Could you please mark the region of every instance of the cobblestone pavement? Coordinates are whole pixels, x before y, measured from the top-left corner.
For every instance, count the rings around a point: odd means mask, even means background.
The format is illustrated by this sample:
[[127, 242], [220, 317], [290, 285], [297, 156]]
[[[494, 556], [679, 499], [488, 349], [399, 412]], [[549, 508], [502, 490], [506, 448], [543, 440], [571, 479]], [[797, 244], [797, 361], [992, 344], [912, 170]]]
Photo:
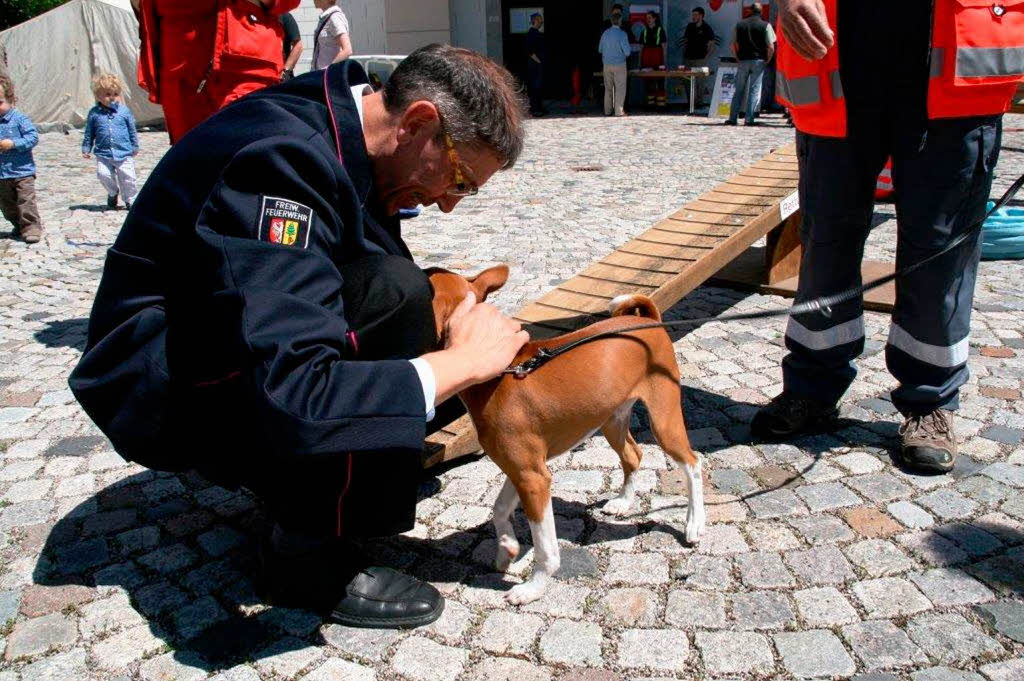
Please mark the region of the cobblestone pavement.
[[[47, 234], [36, 248], [4, 239], [0, 245], [0, 681], [56, 679], [310, 679], [488, 680], [803, 677], [911, 678], [916, 681], [1024, 679], [1024, 360], [1024, 303], [1019, 262], [982, 264], [971, 341], [971, 376], [957, 423], [964, 451], [952, 476], [922, 477], [902, 473], [889, 458], [898, 418], [886, 396], [894, 384], [884, 367], [885, 315], [868, 314], [868, 341], [859, 376], [844, 403], [841, 431], [773, 447], [751, 443], [746, 423], [755, 409], [780, 390], [783, 321], [708, 325], [679, 336], [675, 344], [684, 379], [689, 434], [705, 458], [709, 479], [707, 534], [695, 549], [683, 544], [684, 480], [653, 443], [643, 411], [634, 416], [634, 432], [645, 450], [636, 515], [622, 520], [603, 516], [597, 508], [621, 483], [616, 456], [602, 439], [593, 438], [553, 463], [556, 518], [564, 563], [546, 598], [520, 609], [504, 605], [502, 593], [529, 571], [529, 552], [502, 578], [489, 569], [495, 546], [488, 517], [502, 477], [487, 459], [473, 460], [427, 477], [414, 531], [376, 546], [380, 558], [430, 580], [449, 597], [444, 616], [432, 626], [409, 632], [354, 630], [322, 623], [309, 612], [266, 607], [255, 594], [253, 569], [260, 511], [246, 493], [215, 487], [198, 476], [157, 474], [122, 461], [74, 402], [65, 381], [83, 346], [86, 320], [104, 256], [125, 214], [102, 211], [103, 194], [89, 164], [78, 157], [78, 135], [46, 134], [38, 147], [39, 189]], [[776, 120], [752, 132], [695, 118], [634, 116], [625, 120], [553, 118], [529, 123], [530, 139], [524, 159], [447, 217], [432, 209], [406, 227], [420, 263], [470, 270], [501, 261], [512, 265], [512, 278], [494, 301], [510, 312], [793, 135]], [[786, 305], [784, 300], [704, 286], [684, 299], [670, 315], [701, 315]], [[1024, 167], [1024, 117], [1008, 117], [998, 188]], [[869, 252], [891, 255], [895, 234], [891, 207], [883, 206]], [[143, 133], [139, 170], [144, 178], [165, 148], [163, 133]], [[516, 519], [520, 541], [530, 542], [521, 513]]]

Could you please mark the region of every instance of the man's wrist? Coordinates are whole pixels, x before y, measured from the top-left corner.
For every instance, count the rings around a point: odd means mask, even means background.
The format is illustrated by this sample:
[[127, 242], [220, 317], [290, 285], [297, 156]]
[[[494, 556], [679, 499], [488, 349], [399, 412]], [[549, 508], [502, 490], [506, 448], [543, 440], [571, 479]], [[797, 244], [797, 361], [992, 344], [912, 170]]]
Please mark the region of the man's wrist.
[[484, 380], [473, 357], [453, 349], [446, 349], [420, 356], [431, 366], [436, 382], [435, 404], [443, 401], [463, 390]]

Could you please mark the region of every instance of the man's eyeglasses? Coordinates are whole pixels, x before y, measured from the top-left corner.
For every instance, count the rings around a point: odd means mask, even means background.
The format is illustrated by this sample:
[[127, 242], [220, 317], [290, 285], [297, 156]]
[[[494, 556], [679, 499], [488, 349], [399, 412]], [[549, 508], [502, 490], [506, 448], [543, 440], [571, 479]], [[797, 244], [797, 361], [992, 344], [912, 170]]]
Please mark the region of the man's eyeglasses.
[[455, 148], [453, 140], [446, 131], [444, 136], [449, 162], [452, 168], [453, 179], [453, 183], [446, 193], [451, 196], [458, 197], [467, 197], [476, 195], [480, 189], [475, 185], [468, 181], [462, 171], [463, 164]]

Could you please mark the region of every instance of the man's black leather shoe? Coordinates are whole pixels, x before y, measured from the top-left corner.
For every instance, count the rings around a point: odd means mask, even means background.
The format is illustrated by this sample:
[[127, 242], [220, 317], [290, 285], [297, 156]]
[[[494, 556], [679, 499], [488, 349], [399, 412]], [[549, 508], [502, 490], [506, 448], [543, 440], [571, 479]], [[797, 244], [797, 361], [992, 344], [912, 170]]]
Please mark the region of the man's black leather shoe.
[[440, 593], [431, 585], [386, 567], [368, 567], [365, 555], [357, 544], [328, 538], [304, 537], [287, 533], [275, 525], [261, 542], [259, 554], [262, 565], [263, 591], [271, 603], [277, 606], [314, 610], [332, 621], [349, 626], [371, 628], [410, 628], [425, 625], [437, 619], [443, 613], [444, 601]]
[[412, 628], [428, 624], [439, 618], [444, 609], [444, 600], [436, 587], [387, 567], [368, 567], [358, 573], [345, 587], [345, 595], [330, 612], [330, 620], [346, 626], [370, 628]]

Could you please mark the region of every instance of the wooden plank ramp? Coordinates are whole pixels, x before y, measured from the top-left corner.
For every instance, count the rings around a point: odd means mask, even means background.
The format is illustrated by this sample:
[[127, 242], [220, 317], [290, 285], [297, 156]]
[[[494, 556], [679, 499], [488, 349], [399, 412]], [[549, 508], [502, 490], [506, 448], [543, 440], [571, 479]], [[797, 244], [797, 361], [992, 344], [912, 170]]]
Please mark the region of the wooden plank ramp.
[[[549, 337], [571, 331], [608, 316], [608, 303], [618, 295], [640, 293], [651, 297], [662, 311], [666, 310], [779, 225], [796, 210], [798, 171], [794, 145], [790, 144], [771, 153], [699, 197], [538, 299], [519, 310], [514, 317], [522, 322], [534, 338]], [[469, 416], [464, 416], [429, 437], [425, 445], [424, 464], [430, 466], [480, 451]]]

